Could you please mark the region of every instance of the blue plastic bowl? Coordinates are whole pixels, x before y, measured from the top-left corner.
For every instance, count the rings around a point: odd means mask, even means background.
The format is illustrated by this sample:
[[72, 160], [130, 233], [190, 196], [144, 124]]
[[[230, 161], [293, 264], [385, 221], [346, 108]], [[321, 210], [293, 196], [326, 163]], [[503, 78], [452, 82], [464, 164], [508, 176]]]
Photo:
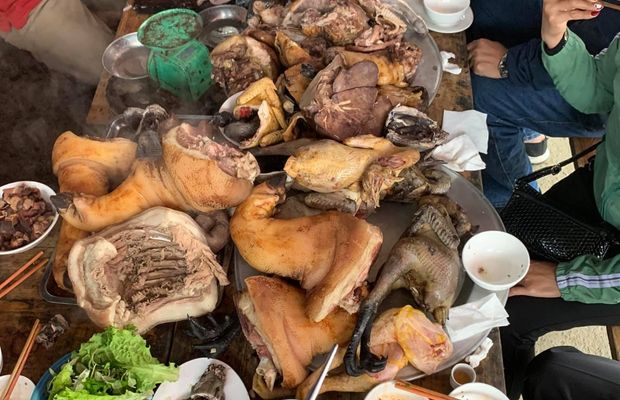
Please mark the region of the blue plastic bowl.
[[71, 353], [68, 353], [56, 361], [42, 376], [36, 385], [31, 397], [31, 400], [48, 400], [49, 395], [47, 387], [49, 383], [53, 377], [49, 370], [50, 369], [56, 373], [58, 373], [62, 366], [67, 362], [68, 362], [71, 356]]

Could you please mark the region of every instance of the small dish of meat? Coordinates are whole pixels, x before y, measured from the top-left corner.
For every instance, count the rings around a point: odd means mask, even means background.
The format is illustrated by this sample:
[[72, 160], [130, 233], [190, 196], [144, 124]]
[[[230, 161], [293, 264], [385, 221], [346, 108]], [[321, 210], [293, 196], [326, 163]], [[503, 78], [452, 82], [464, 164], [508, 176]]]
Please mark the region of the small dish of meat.
[[0, 256], [20, 253], [33, 248], [43, 241], [45, 237], [49, 234], [59, 217], [57, 212], [50, 202], [50, 196], [55, 195], [54, 191], [49, 187], [41, 183], [32, 181], [20, 181], [0, 186]]

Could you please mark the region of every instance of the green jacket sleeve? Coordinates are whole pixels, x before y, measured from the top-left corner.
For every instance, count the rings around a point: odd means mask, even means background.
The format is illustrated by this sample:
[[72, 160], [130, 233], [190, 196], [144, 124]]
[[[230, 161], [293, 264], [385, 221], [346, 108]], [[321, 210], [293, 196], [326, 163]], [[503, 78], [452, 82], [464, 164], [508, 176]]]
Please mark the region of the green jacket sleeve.
[[557, 89], [570, 105], [583, 113], [588, 114], [602, 113], [606, 114], [610, 112], [614, 103], [613, 92], [613, 81], [616, 71], [615, 58], [620, 42], [617, 38], [611, 43], [608, 49], [593, 57], [588, 53], [582, 40], [575, 34], [569, 31], [568, 40], [563, 49], [557, 54], [550, 56], [543, 50], [542, 54], [543, 62]]
[[568, 301], [576, 301], [584, 303], [592, 303], [615, 304], [620, 303], [620, 255], [605, 260], [601, 260], [591, 255], [580, 256], [569, 262], [560, 263], [556, 270], [556, 279], [562, 298]]

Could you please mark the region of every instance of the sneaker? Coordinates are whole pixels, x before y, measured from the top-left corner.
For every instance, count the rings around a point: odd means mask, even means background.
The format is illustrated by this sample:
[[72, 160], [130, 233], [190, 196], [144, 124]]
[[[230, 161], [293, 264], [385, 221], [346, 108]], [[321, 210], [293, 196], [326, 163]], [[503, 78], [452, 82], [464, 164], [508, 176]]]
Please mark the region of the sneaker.
[[525, 143], [525, 149], [531, 164], [538, 164], [543, 163], [548, 160], [550, 156], [550, 152], [548, 148], [547, 139], [546, 137], [543, 141], [536, 143]]

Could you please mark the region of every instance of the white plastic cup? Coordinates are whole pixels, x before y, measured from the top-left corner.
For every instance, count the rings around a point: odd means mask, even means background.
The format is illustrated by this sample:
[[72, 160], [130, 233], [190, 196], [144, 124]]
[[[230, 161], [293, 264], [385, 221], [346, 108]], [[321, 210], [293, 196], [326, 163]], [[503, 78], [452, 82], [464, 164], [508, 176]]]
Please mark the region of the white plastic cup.
[[465, 14], [470, 5], [470, 0], [424, 0], [423, 3], [427, 15], [436, 25], [445, 27], [454, 26], [461, 20], [465, 18]]
[[476, 373], [473, 367], [468, 364], [464, 363], [460, 363], [453, 366], [450, 375], [450, 384], [453, 389], [455, 389], [460, 386], [468, 383], [472, 383], [476, 381]]

